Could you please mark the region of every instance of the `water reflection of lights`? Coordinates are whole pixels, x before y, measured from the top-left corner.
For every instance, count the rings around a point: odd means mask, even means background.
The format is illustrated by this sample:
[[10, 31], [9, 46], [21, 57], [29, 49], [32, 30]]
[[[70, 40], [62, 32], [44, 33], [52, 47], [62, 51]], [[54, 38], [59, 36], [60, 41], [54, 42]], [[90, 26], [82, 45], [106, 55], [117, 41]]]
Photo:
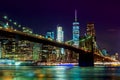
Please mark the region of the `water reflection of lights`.
[[24, 75], [28, 77], [34, 77], [35, 76], [34, 72], [30, 71], [32, 72], [26, 72]]
[[[63, 66], [55, 66], [54, 69], [56, 77], [61, 78], [67, 77], [66, 76], [65, 72], [67, 67]], [[60, 78], [60, 80], [61, 80], [61, 79]]]
[[66, 67], [64, 66], [54, 66], [54, 70], [66, 70]]
[[5, 71], [0, 71], [0, 80], [12, 80], [13, 79], [13, 75], [11, 69], [10, 71], [4, 70]]
[[106, 65], [113, 66], [120, 66], [120, 62], [96, 62], [93, 64], [98, 65], [105, 65], [108, 66]]

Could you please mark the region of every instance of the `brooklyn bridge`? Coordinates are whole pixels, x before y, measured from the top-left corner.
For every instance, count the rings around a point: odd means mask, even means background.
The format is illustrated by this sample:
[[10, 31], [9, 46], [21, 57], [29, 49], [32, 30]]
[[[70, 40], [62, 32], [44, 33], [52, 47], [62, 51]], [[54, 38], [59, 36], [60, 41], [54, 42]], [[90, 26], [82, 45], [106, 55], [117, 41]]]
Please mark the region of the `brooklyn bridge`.
[[[47, 38], [39, 34], [36, 34], [32, 32], [31, 33], [28, 27], [28, 29], [25, 27], [20, 27], [22, 26], [18, 25], [15, 23], [13, 24], [17, 27], [11, 27], [6, 20], [6, 22], [4, 22], [0, 21], [0, 58], [6, 58], [23, 61], [26, 60], [31, 60], [43, 62], [49, 62], [56, 63], [54, 62], [67, 63], [78, 63], [80, 67], [81, 66], [94, 66], [94, 63], [97, 62], [117, 62], [119, 61], [115, 60], [108, 56], [104, 56], [99, 48], [95, 39], [96, 39], [96, 36], [91, 32], [93, 34], [91, 35], [84, 36], [79, 40], [80, 46], [78, 47], [72, 45], [72, 41], [63, 42], [59, 42], [55, 40], [50, 39], [52, 38]], [[63, 49], [64, 53], [64, 54], [61, 53], [60, 49]], [[91, 29], [90, 31], [92, 31], [93, 28], [88, 28]], [[94, 24], [89, 24], [89, 26], [93, 25]]]

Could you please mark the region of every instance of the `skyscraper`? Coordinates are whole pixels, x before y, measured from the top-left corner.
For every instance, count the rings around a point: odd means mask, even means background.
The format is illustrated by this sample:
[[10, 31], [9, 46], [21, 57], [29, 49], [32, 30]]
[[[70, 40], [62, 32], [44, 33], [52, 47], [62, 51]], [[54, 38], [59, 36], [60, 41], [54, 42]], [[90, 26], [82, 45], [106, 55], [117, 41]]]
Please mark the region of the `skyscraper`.
[[73, 46], [78, 47], [79, 47], [79, 39], [80, 35], [79, 30], [79, 22], [77, 20], [77, 10], [75, 10], [75, 21], [73, 23]]
[[54, 32], [48, 31], [46, 34], [46, 38], [52, 38], [50, 39], [54, 40]]
[[[57, 27], [57, 41], [59, 42], [63, 42], [64, 40], [64, 31], [63, 31], [61, 26], [59, 24]], [[61, 55], [62, 54], [64, 54], [64, 49], [62, 47], [60, 50]]]
[[55, 39], [59, 42], [63, 42], [64, 40], [64, 33], [61, 26], [58, 25], [57, 28], [57, 39]]

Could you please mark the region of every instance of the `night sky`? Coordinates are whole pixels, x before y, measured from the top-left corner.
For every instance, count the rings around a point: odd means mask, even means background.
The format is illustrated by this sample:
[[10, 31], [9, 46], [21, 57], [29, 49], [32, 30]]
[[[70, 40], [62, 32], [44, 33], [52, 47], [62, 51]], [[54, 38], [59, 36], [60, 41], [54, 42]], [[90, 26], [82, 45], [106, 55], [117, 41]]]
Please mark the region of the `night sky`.
[[84, 35], [86, 28], [87, 23], [92, 22], [94, 22], [95, 26], [97, 41], [97, 43], [100, 49], [106, 48], [107, 49], [109, 54], [113, 54], [117, 52], [120, 53], [120, 35], [119, 37], [120, 31], [120, 1], [118, 0], [0, 0], [0, 14], [2, 14], [6, 15], [10, 18], [22, 25], [25, 26], [32, 28], [34, 33], [37, 33], [45, 35], [46, 32], [50, 30], [56, 32], [56, 28], [59, 23], [63, 28], [65, 35], [65, 40], [69, 40], [72, 39], [72, 23], [74, 20], [74, 10], [77, 9], [78, 13], [78, 20], [80, 23], [80, 31], [81, 35]]

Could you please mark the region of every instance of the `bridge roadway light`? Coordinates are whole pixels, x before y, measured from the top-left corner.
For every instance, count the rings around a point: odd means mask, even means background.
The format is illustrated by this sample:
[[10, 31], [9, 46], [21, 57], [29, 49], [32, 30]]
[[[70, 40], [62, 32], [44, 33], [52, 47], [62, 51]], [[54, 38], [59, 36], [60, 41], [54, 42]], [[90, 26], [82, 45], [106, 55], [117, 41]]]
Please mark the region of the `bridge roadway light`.
[[25, 29], [25, 27], [22, 27], [22, 29]]
[[17, 25], [17, 22], [12, 23], [15, 25]]
[[8, 19], [8, 17], [6, 16], [2, 17], [5, 19]]
[[1, 29], [4, 27], [0, 26], [0, 30]]
[[9, 19], [10, 22], [12, 22], [12, 19]]
[[37, 37], [42, 38], [42, 36], [40, 35]]
[[21, 27], [21, 25], [18, 25], [18, 27]]
[[15, 28], [14, 31], [17, 31]]

